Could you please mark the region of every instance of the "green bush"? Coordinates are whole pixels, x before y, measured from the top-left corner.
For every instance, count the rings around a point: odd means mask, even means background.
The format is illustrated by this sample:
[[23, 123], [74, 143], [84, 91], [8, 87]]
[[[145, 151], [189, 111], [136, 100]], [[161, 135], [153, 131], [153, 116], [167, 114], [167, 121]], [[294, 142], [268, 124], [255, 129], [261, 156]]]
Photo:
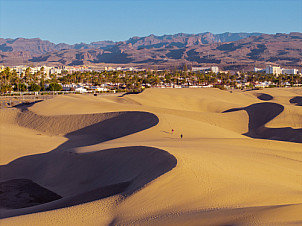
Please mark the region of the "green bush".
[[10, 85], [4, 85], [0, 86], [0, 92], [3, 93], [9, 92], [12, 91], [12, 86]]
[[225, 90], [227, 89], [223, 86], [225, 85], [216, 85], [212, 86], [215, 88], [219, 88], [221, 90]]
[[61, 91], [63, 89], [61, 85], [57, 83], [51, 83], [48, 88], [49, 91]]
[[41, 87], [38, 85], [34, 83], [32, 83], [29, 88], [30, 92], [31, 91], [37, 92], [41, 90]]
[[27, 89], [27, 85], [23, 83], [18, 83], [20, 84], [16, 84], [14, 88], [14, 92], [15, 91], [25, 92]]

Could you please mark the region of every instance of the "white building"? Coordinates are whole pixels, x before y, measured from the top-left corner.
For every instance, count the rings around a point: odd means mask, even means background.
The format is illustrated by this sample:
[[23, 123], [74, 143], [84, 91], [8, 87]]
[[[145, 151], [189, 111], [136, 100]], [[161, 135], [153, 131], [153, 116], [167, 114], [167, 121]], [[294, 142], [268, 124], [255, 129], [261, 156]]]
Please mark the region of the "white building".
[[260, 68], [258, 68], [254, 67], [254, 72], [265, 72], [267, 70]]
[[270, 84], [271, 86], [271, 82], [264, 81], [266, 82], [260, 82], [255, 84], [255, 87], [258, 88], [264, 88], [269, 87]]
[[210, 67], [210, 68], [212, 72], [217, 73], [219, 72], [219, 68], [217, 66], [214, 66]]
[[53, 67], [42, 66], [35, 67], [31, 67], [21, 65], [12, 67], [12, 68], [13, 71], [14, 69], [19, 76], [23, 73], [24, 75], [27, 68], [30, 68], [30, 73], [33, 74], [38, 72], [41, 71], [42, 67], [43, 67], [43, 69], [44, 73], [48, 79], [50, 72], [50, 71], [52, 68]]
[[63, 91], [73, 91], [78, 87], [80, 87], [78, 85], [74, 84], [62, 84]]
[[62, 69], [56, 68], [51, 68], [49, 72], [51, 74], [61, 74], [62, 73]]
[[[298, 70], [296, 69], [287, 69], [281, 68], [278, 66], [274, 66], [268, 65], [270, 66], [267, 66], [265, 70], [266, 74], [273, 74], [278, 76], [280, 74], [285, 74], [289, 75], [294, 74], [298, 74]], [[262, 69], [254, 68], [254, 71], [259, 70], [260, 70]]]
[[296, 69], [282, 69], [282, 74], [292, 75], [293, 74], [298, 74], [298, 70]]
[[216, 73], [220, 72], [219, 71], [219, 68], [216, 66], [213, 66], [209, 67], [192, 67], [192, 71], [208, 72], [210, 71]]
[[18, 66], [12, 67], [12, 70], [15, 70], [16, 72], [19, 76], [23, 73], [24, 74], [27, 67], [23, 66], [24, 65], [20, 65]]
[[88, 92], [86, 88], [85, 90], [85, 88], [80, 86], [80, 87], [75, 88], [75, 92], [83, 93], [87, 93]]
[[278, 66], [273, 66], [269, 65], [266, 67], [266, 71], [265, 69], [266, 74], [273, 74], [277, 76], [280, 74], [282, 74], [282, 69]]
[[109, 91], [109, 89], [103, 86], [102, 87], [96, 86], [90, 86], [89, 89], [96, 92], [105, 92]]

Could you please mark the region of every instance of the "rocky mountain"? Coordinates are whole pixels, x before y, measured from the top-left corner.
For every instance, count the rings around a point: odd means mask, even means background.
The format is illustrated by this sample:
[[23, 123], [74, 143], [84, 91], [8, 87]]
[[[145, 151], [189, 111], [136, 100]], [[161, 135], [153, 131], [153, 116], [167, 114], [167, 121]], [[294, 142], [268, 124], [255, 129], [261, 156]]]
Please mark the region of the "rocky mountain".
[[150, 35], [146, 37], [134, 37], [125, 42], [127, 44], [131, 44], [133, 47], [138, 49], [143, 48], [149, 48], [172, 47], [179, 47], [177, 48], [199, 45], [216, 43], [223, 42], [235, 41], [252, 36], [258, 36], [262, 33], [233, 33], [213, 34], [209, 32], [205, 33], [195, 34], [189, 34], [181, 33], [173, 35], [166, 35], [160, 36]]
[[257, 36], [262, 34], [258, 33], [232, 33], [214, 34], [207, 32], [208, 33], [196, 34], [187, 34], [181, 33], [174, 35], [168, 35], [158, 36], [152, 35], [145, 37], [133, 37], [128, 40], [123, 42], [103, 41], [93, 42], [89, 44], [82, 43], [71, 45], [63, 43], [57, 44], [51, 43], [50, 41], [42, 40], [38, 38], [28, 39], [23, 38], [9, 39], [4, 39], [0, 38], [0, 51], [5, 52], [14, 52], [18, 51], [27, 52], [34, 56], [52, 52], [57, 51], [69, 49], [105, 49], [121, 44], [128, 44], [136, 48], [156, 48], [164, 46], [171, 46], [182, 47], [202, 44], [206, 44], [219, 42], [234, 41], [244, 38], [252, 36]]
[[72, 45], [62, 43], [56, 44], [38, 39], [0, 39], [0, 64], [20, 64], [20, 62], [28, 64], [77, 65], [102, 63], [113, 64], [129, 64], [149, 66], [154, 65], [160, 66], [164, 68], [173, 65], [191, 64], [194, 65], [217, 65], [224, 69], [233, 70], [239, 70], [247, 66], [252, 67], [255, 65], [259, 66], [269, 63], [300, 68], [302, 63], [302, 33], [295, 32], [288, 34], [276, 34], [272, 35], [256, 33], [232, 33], [214, 34], [210, 33], [190, 34], [181, 33], [173, 35], [166, 35], [160, 36], [150, 35], [146, 37], [133, 37], [126, 41], [120, 42], [105, 41], [95, 42], [88, 44], [83, 43]]

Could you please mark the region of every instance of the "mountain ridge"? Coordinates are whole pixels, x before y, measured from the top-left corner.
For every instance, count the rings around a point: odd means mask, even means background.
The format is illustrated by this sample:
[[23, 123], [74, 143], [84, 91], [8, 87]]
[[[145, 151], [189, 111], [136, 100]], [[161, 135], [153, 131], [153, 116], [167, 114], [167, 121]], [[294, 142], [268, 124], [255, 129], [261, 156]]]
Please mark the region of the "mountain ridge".
[[267, 63], [299, 67], [301, 67], [302, 59], [302, 33], [294, 32], [287, 34], [281, 33], [273, 34], [251, 33], [231, 33], [213, 34], [209, 32], [194, 34], [177, 33], [179, 34], [157, 36], [152, 34], [144, 37], [139, 37], [135, 36], [125, 41], [116, 42], [110, 41], [100, 41], [88, 43], [79, 43], [71, 45], [63, 43], [55, 44], [49, 41], [36, 38], [32, 39], [16, 38], [18, 39], [0, 39], [0, 64], [11, 64], [30, 63], [58, 65], [82, 65], [103, 63], [110, 64], [129, 64], [149, 66], [152, 65], [158, 65], [164, 67], [171, 65], [189, 64], [196, 65], [207, 65], [205, 64], [217, 65], [229, 70], [242, 68], [243, 66], [260, 65]]
[[[6, 39], [0, 38], [0, 49], [2, 52], [23, 51], [28, 51], [32, 54], [41, 54], [52, 51], [68, 49], [82, 49], [105, 48], [110, 47], [113, 45], [117, 45], [122, 43], [129, 44], [136, 44], [138, 40], [146, 42], [151, 42], [163, 40], [167, 42], [169, 40], [180, 40], [180, 36], [183, 40], [185, 36], [186, 38], [201, 37], [207, 37], [212, 39], [211, 42], [219, 42], [222, 37], [223, 41], [220, 42], [230, 41], [234, 41], [239, 40], [237, 36], [246, 37], [257, 35], [261, 35], [261, 33], [229, 33], [229, 32], [218, 34], [213, 34], [209, 32], [202, 33], [194, 34], [178, 33], [173, 35], [165, 35], [157, 36], [152, 34], [148, 36], [140, 37], [136, 36], [132, 37], [127, 40], [114, 42], [109, 40], [101, 41], [97, 41], [89, 43], [84, 43], [84, 42], [72, 44], [60, 43], [56, 44], [47, 40], [43, 40], [39, 38], [32, 38], [28, 39], [20, 37], [14, 39], [8, 38]], [[30, 48], [26, 49], [31, 43], [36, 43], [36, 45], [45, 46], [49, 49], [44, 49], [40, 47], [40, 51], [34, 50]], [[21, 43], [27, 44], [21, 50], [20, 46]], [[202, 44], [208, 44], [208, 41]], [[229, 37], [228, 39], [224, 37]], [[234, 38], [231, 37], [234, 36]]]

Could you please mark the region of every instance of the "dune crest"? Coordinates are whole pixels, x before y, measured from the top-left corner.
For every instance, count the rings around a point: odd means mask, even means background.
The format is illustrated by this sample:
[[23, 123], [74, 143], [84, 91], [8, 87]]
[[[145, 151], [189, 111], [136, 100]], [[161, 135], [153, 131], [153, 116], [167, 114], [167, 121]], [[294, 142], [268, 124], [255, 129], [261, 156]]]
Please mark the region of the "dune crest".
[[158, 124], [159, 120], [154, 114], [146, 112], [136, 112], [132, 111], [103, 113], [82, 115], [62, 115], [48, 116], [38, 115], [28, 110], [25, 110], [17, 115], [17, 123], [21, 126], [29, 128], [51, 135], [64, 135], [68, 140], [68, 141], [59, 146], [57, 149], [65, 150], [69, 148], [91, 145], [129, 135], [152, 127]]

